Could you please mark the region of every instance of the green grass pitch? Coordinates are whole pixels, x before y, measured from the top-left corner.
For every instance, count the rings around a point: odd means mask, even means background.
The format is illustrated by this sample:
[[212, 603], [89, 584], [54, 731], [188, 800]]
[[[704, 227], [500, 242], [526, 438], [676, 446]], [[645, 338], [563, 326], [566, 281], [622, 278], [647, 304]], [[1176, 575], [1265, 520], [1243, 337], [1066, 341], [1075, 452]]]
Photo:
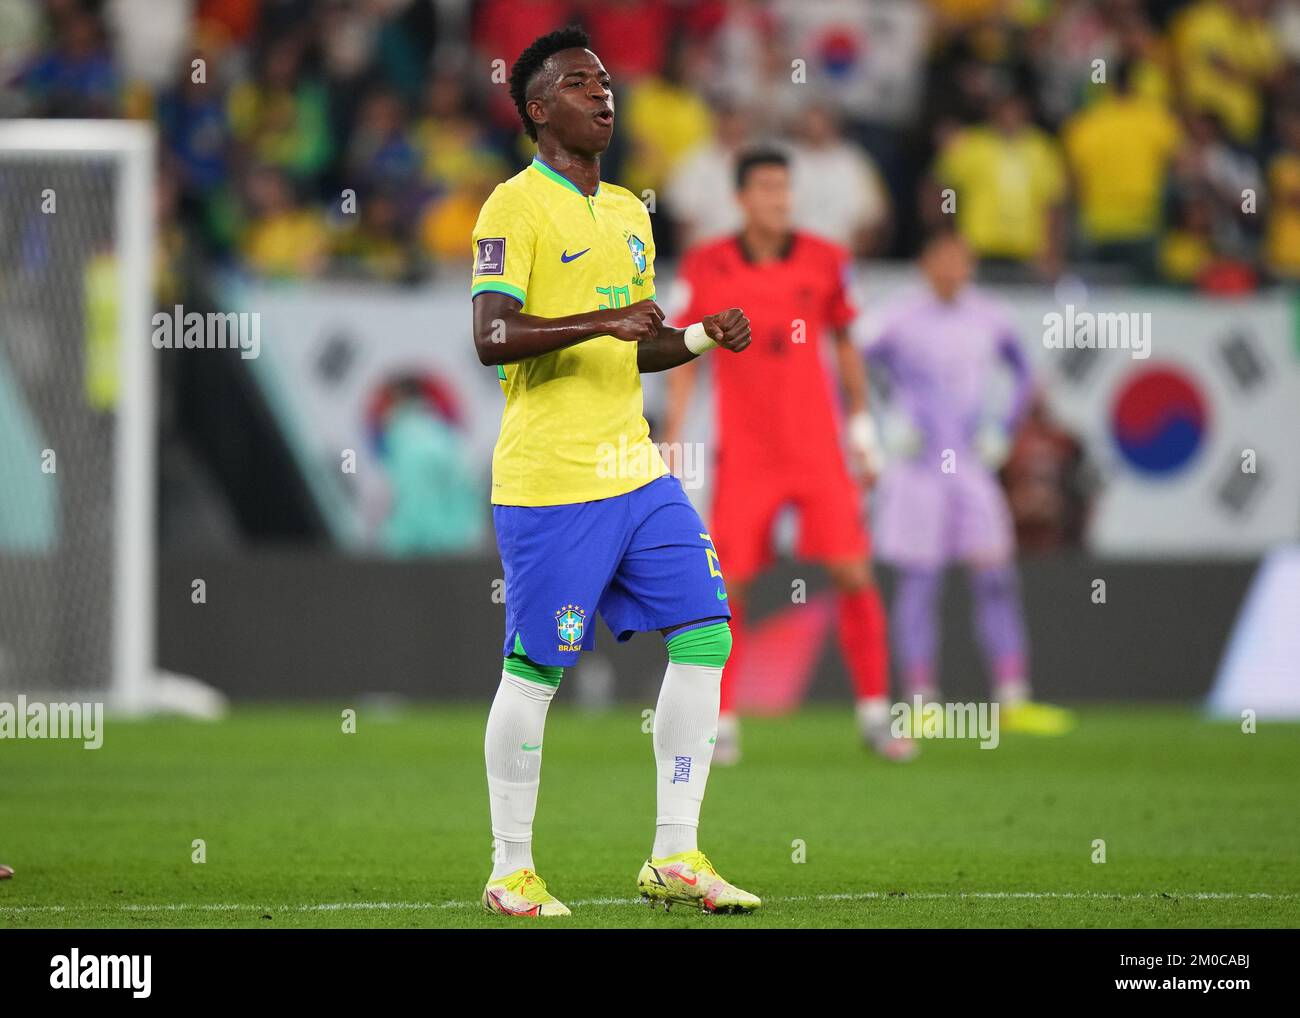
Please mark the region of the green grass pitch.
[[[742, 765], [712, 773], [700, 843], [724, 875], [766, 899], [762, 912], [745, 918], [651, 911], [635, 900], [634, 878], [649, 848], [654, 814], [652, 749], [638, 709], [591, 715], [557, 705], [549, 720], [535, 842], [538, 869], [575, 916], [540, 924], [600, 927], [1052, 926], [1300, 926], [1300, 818], [1295, 780], [1300, 771], [1300, 726], [1262, 724], [1256, 735], [1176, 709], [1089, 708], [1072, 735], [1054, 739], [1004, 735], [1000, 748], [981, 751], [974, 742], [927, 742], [914, 764], [889, 765], [858, 748], [849, 710], [817, 707], [793, 717], [747, 722]], [[467, 926], [538, 925], [486, 915], [477, 905], [491, 855], [481, 745], [487, 704], [384, 713], [359, 709], [356, 734], [342, 734], [339, 707], [241, 708], [223, 723], [108, 720], [103, 748], [90, 752], [70, 742], [0, 742], [0, 770], [4, 780], [0, 859], [16, 867], [15, 879], [0, 883], [0, 926], [178, 927]], [[192, 862], [194, 838], [206, 843], [206, 863]], [[1105, 864], [1093, 863], [1094, 839], [1105, 840]]]

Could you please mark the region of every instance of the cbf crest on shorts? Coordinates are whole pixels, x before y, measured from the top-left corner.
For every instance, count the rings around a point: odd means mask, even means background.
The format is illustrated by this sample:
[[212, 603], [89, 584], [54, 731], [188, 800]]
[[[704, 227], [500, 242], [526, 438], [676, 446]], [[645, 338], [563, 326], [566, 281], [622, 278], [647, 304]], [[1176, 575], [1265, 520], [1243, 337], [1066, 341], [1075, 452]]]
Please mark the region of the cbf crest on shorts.
[[503, 236], [498, 238], [483, 238], [477, 241], [477, 255], [474, 275], [504, 275], [505, 249], [506, 240]]
[[629, 234], [627, 241], [637, 273], [644, 273], [647, 267], [646, 247], [644, 242], [634, 234]]
[[565, 606], [556, 613], [557, 634], [562, 642], [556, 649], [563, 651], [577, 651], [581, 649], [581, 643], [585, 630], [585, 612], [578, 606], [570, 604]]

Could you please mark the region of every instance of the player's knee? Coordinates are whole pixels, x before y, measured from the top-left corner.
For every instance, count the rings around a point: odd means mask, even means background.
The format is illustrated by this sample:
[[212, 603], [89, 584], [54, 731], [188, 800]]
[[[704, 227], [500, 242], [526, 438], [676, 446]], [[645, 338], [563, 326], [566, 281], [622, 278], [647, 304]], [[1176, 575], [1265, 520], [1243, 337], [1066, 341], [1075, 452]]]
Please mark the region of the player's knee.
[[514, 653], [504, 659], [503, 668], [506, 673], [515, 677], [552, 690], [558, 687], [563, 675], [563, 667], [538, 664], [522, 654]]
[[731, 652], [733, 640], [729, 624], [724, 620], [712, 624], [698, 627], [670, 636], [667, 642], [669, 662], [719, 668], [725, 665]]

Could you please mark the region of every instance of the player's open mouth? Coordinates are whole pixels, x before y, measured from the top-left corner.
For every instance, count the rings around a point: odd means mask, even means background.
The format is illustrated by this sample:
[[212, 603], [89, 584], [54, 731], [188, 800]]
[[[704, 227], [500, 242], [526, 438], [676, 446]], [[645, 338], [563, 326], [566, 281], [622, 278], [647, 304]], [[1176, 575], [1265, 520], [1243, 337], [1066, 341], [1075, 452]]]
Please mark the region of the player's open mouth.
[[602, 110], [597, 112], [593, 115], [595, 120], [599, 123], [606, 126], [611, 126], [613, 121], [613, 113], [609, 110]]

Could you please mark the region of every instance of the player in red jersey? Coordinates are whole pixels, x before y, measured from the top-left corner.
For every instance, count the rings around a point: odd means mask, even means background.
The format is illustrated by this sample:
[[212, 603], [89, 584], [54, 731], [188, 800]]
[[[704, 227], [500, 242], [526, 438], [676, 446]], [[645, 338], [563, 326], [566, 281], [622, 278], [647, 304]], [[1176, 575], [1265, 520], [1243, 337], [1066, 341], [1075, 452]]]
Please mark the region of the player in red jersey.
[[[685, 255], [678, 273], [677, 319], [692, 322], [722, 294], [749, 314], [753, 342], [746, 357], [715, 362], [717, 457], [710, 535], [727, 568], [733, 639], [731, 666], [724, 672], [714, 765], [739, 759], [739, 727], [735, 711], [735, 674], [745, 651], [745, 601], [749, 583], [772, 559], [772, 525], [783, 508], [793, 505], [800, 518], [799, 556], [825, 564], [837, 591], [838, 639], [854, 684], [859, 729], [866, 744], [889, 759], [910, 759], [916, 745], [891, 735], [885, 615], [870, 569], [868, 536], [862, 518], [860, 484], [870, 486], [880, 465], [875, 432], [867, 408], [867, 381], [863, 360], [851, 343], [848, 328], [857, 313], [849, 297], [850, 256], [838, 245], [792, 228], [790, 175], [787, 157], [776, 149], [746, 153], [737, 163], [736, 186], [744, 221], [741, 234], [699, 245]], [[672, 448], [679, 440], [695, 376], [690, 366], [671, 375], [663, 440]], [[825, 362], [832, 353], [844, 392], [847, 426], [843, 425], [833, 377]]]

